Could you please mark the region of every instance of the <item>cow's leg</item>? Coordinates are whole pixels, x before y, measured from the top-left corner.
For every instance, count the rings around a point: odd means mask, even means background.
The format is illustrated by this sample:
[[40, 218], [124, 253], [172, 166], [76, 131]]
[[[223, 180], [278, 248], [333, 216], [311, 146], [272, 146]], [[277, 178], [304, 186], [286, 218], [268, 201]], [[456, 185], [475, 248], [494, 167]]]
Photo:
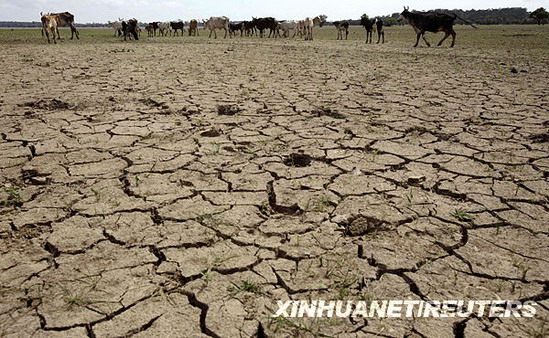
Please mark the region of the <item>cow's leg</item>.
[[450, 46], [452, 48], [454, 47], [456, 38], [456, 32], [452, 29], [450, 32], [450, 33], [452, 36], [452, 42]]
[[74, 32], [77, 38], [78, 41], [79, 39], [79, 33], [75, 26], [73, 24], [74, 30]]
[[346, 32], [346, 38], [344, 39], [348, 40], [349, 31], [347, 28], [345, 32]]
[[449, 32], [445, 32], [445, 34], [443, 38], [441, 39], [437, 45], [437, 46], [441, 46], [444, 41], [448, 38], [450, 34]]
[[223, 29], [225, 30], [225, 33], [224, 38], [226, 39], [227, 38], [228, 30], [227, 28]]
[[54, 30], [54, 34], [57, 33], [57, 36], [59, 40], [61, 39], [60, 36], [59, 29], [57, 26]]
[[417, 33], [417, 38], [416, 42], [414, 46], [414, 48], [418, 46], [420, 38], [421, 38], [422, 33], [420, 32]]
[[422, 37], [424, 41], [427, 45], [429, 47], [431, 47], [430, 43], [428, 42], [425, 36], [425, 32], [423, 32], [422, 35]]

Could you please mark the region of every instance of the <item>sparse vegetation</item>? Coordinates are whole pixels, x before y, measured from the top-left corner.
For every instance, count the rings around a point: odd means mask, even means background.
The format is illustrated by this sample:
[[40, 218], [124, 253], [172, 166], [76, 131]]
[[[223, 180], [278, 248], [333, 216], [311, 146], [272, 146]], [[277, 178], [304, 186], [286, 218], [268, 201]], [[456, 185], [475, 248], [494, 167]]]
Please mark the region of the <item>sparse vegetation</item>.
[[257, 284], [254, 282], [246, 280], [244, 280], [239, 283], [232, 283], [232, 285], [228, 287], [228, 291], [234, 296], [239, 293], [242, 292], [246, 292], [255, 294], [259, 294], [262, 293], [261, 287]]
[[12, 185], [9, 185], [4, 187], [4, 191], [7, 195], [7, 199], [2, 202], [2, 206], [3, 205], [7, 207], [20, 206], [22, 203], [22, 199], [20, 193], [20, 188], [16, 186]]
[[469, 222], [473, 221], [474, 217], [465, 211], [461, 209], [457, 209], [450, 215], [462, 222]]

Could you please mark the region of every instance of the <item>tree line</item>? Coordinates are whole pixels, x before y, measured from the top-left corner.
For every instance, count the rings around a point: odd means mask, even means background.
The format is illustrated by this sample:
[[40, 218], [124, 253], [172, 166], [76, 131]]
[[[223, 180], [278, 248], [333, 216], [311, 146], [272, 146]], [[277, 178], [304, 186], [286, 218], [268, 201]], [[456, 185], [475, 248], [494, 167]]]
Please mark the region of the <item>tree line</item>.
[[[476, 24], [485, 25], [508, 24], [540, 24], [547, 23], [549, 16], [544, 8], [540, 8], [533, 12], [528, 12], [526, 8], [516, 7], [512, 7], [510, 8], [491, 9], [481, 10], [464, 10], [456, 9], [452, 10], [442, 9], [436, 9], [435, 12], [450, 13], [448, 14], [454, 13], [463, 18]], [[387, 26], [400, 24], [397, 20], [400, 17], [400, 13], [393, 13], [393, 14], [380, 17]], [[352, 25], [360, 25], [360, 19], [355, 20], [349, 20]]]

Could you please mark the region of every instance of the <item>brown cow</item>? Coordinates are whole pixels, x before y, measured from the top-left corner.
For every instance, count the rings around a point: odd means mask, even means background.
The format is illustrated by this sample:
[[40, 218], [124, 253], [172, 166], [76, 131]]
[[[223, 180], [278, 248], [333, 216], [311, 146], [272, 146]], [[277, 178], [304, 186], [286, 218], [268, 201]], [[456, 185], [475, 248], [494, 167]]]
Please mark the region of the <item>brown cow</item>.
[[189, 36], [193, 36], [191, 35], [197, 36], [199, 35], [198, 28], [198, 21], [194, 19], [190, 21], [189, 26]]
[[79, 33], [76, 28], [74, 22], [74, 15], [68, 12], [64, 12], [60, 13], [50, 13], [46, 15], [49, 16], [55, 17], [57, 25], [56, 30], [58, 40], [59, 39], [61, 39], [58, 27], [70, 27], [71, 31], [71, 40], [73, 39], [75, 35], [78, 40], [79, 38]]
[[42, 12], [40, 13], [41, 17], [42, 29], [42, 34], [46, 36], [48, 43], [52, 43], [50, 41], [50, 34], [51, 32], [52, 36], [54, 44], [56, 44], [56, 36], [57, 24], [57, 20], [56, 16], [49, 14], [43, 14]]

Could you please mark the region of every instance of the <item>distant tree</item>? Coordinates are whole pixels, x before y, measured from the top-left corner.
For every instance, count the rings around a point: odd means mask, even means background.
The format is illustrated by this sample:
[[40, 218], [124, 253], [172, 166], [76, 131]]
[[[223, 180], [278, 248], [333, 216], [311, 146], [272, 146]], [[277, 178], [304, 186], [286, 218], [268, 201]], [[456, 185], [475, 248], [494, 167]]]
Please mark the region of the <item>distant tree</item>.
[[384, 20], [384, 24], [387, 26], [391, 26], [398, 25], [399, 23], [397, 19], [392, 17], [388, 17]]
[[545, 20], [549, 19], [549, 12], [548, 12], [544, 9], [546, 8], [540, 7], [530, 14], [530, 18], [532, 18], [536, 20], [539, 26], [540, 25], [545, 23]]

